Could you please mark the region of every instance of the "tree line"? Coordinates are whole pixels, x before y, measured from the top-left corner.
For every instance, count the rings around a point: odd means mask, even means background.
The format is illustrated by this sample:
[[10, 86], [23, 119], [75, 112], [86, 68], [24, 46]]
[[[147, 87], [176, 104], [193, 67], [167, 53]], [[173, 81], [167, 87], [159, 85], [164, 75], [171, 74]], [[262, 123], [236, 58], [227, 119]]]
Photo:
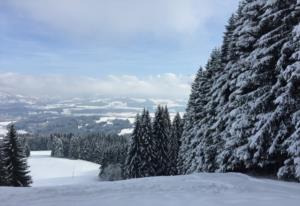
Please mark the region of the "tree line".
[[194, 172], [228, 172], [232, 171], [265, 175], [274, 175], [281, 179], [291, 179], [300, 181], [300, 69], [300, 1], [294, 0], [276, 0], [272, 1], [250, 0], [242, 0], [237, 11], [232, 15], [228, 22], [221, 48], [214, 50], [206, 66], [199, 69], [193, 84], [186, 112], [184, 129], [181, 141], [178, 166], [180, 174], [188, 174]]
[[167, 107], [158, 106], [158, 107], [152, 122], [149, 112], [145, 109], [142, 114], [138, 114], [135, 121], [133, 134], [129, 138], [125, 136], [96, 134], [81, 137], [70, 134], [56, 134], [50, 136], [46, 147], [51, 149], [51, 155], [54, 157], [60, 157], [85, 160], [97, 163], [101, 165], [99, 177], [104, 180], [116, 180], [128, 178], [134, 178], [151, 176], [174, 175], [178, 175], [177, 166], [178, 153], [180, 145], [180, 139], [183, 129], [183, 121], [178, 113], [171, 124], [170, 116]]
[[135, 121], [133, 134], [132, 134], [129, 148], [125, 164], [125, 174], [126, 178], [134, 178], [154, 176], [178, 175], [177, 166], [178, 153], [180, 145], [180, 140], [183, 128], [183, 121], [178, 113], [171, 124], [171, 122], [169, 113], [167, 107], [158, 106], [153, 121], [151, 119], [149, 112], [145, 109], [140, 116], [138, 113]]

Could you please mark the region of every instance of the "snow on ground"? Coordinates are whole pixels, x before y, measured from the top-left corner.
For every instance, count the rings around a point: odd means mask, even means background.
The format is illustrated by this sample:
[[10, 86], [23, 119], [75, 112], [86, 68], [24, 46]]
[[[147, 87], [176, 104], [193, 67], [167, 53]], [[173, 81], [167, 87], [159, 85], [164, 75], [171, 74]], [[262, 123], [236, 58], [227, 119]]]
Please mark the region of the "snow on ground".
[[87, 183], [95, 182], [98, 178], [99, 169], [99, 165], [89, 162], [81, 160], [73, 160], [60, 158], [56, 158], [50, 157], [50, 151], [32, 151], [31, 156], [28, 161], [33, 179], [33, 187], [42, 186], [47, 186], [66, 185], [82, 183], [82, 182]]
[[[107, 124], [111, 123], [115, 120], [122, 120], [126, 121], [127, 120], [132, 124], [134, 123], [136, 114], [131, 114], [130, 112], [130, 116], [127, 117], [125, 116], [129, 113], [119, 114], [121, 113], [113, 114], [111, 112], [111, 116], [103, 116], [99, 118], [101, 119], [94, 121], [99, 124], [100, 123], [107, 123]], [[120, 116], [117, 116], [118, 115]]]
[[[4, 187], [0, 188], [0, 198], [1, 206], [17, 206], [21, 205], [38, 206], [96, 206], [100, 205], [107, 206], [199, 206], [280, 206], [285, 205], [294, 206], [298, 206], [300, 201], [300, 184], [253, 178], [245, 175], [233, 173], [221, 174], [195, 174], [184, 176], [145, 178], [113, 182], [101, 182], [96, 179], [97, 174], [95, 165], [82, 161], [63, 160], [58, 158], [53, 158], [49, 157], [49, 152], [43, 152], [37, 153], [33, 152], [33, 156], [30, 160], [33, 178], [37, 182], [30, 188], [12, 188]], [[73, 169], [75, 166], [75, 179], [72, 178]]]

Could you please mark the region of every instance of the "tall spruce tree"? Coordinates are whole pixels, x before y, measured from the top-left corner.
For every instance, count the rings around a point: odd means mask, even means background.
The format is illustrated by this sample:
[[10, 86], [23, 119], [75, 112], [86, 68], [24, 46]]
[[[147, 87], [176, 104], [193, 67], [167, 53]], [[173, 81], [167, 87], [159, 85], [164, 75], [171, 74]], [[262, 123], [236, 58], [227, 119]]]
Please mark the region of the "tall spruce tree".
[[52, 145], [51, 156], [56, 157], [64, 157], [63, 143], [61, 139], [62, 138], [60, 138], [56, 136], [54, 136], [53, 139]]
[[127, 178], [134, 178], [154, 176], [156, 175], [156, 165], [155, 150], [154, 138], [152, 138], [152, 127], [150, 115], [148, 110], [144, 109], [141, 115], [137, 115], [135, 123], [134, 130], [131, 137], [131, 142], [125, 164], [125, 171]]
[[204, 88], [209, 88], [207, 93], [205, 94], [206, 98], [206, 105], [201, 104], [203, 108], [202, 114], [203, 118], [196, 124], [198, 124], [197, 128], [199, 128], [196, 135], [197, 135], [199, 140], [197, 143], [198, 144], [195, 151], [195, 155], [201, 157], [196, 159], [194, 165], [197, 165], [196, 171], [205, 171], [210, 172], [215, 170], [218, 166], [215, 161], [216, 155], [221, 151], [222, 141], [220, 135], [219, 135], [222, 123], [222, 119], [217, 117], [219, 111], [220, 111], [219, 106], [222, 101], [220, 100], [220, 96], [219, 92], [226, 82], [224, 79], [217, 79], [223, 75], [223, 71], [222, 54], [220, 49], [214, 49], [206, 66], [206, 71], [209, 77], [206, 82], [206, 86]]
[[25, 187], [29, 186], [32, 182], [32, 180], [29, 174], [29, 172], [26, 158], [24, 149], [21, 145], [17, 136], [17, 133], [15, 129], [14, 125], [10, 125], [8, 133], [4, 139], [3, 149], [5, 160], [4, 159], [6, 169], [7, 171], [7, 175], [5, 178], [9, 186], [21, 187]]
[[197, 165], [193, 163], [196, 157], [196, 148], [200, 140], [200, 139], [195, 137], [199, 128], [199, 123], [206, 115], [205, 106], [208, 102], [208, 94], [210, 90], [211, 85], [210, 84], [210, 74], [200, 67], [193, 83], [191, 92], [186, 111], [185, 117], [184, 128], [183, 133], [181, 139], [181, 145], [179, 151], [178, 165], [177, 166], [179, 174], [183, 174], [190, 173], [196, 170]]
[[235, 28], [235, 22], [236, 18], [235, 14], [231, 14], [233, 15], [231, 16], [226, 27], [226, 31], [225, 31], [223, 39], [223, 43], [221, 49], [222, 62], [224, 66], [227, 64], [230, 59], [230, 53], [232, 50], [231, 46], [232, 46], [233, 37], [233, 33]]
[[154, 155], [155, 161], [155, 167], [156, 175], [158, 176], [162, 176], [169, 175], [169, 170], [168, 165], [169, 161], [168, 152], [168, 147], [170, 136], [170, 121], [169, 114], [166, 108], [163, 107], [158, 105], [155, 115], [153, 123], [153, 133], [154, 147], [153, 149], [155, 156]]
[[144, 177], [154, 176], [156, 175], [156, 171], [155, 150], [155, 140], [152, 135], [152, 124], [149, 112], [150, 111], [144, 110], [141, 116], [140, 129], [141, 129], [140, 133], [139, 142], [140, 140], [139, 148], [141, 156], [141, 164], [140, 168], [141, 176]]
[[171, 132], [169, 144], [169, 150], [168, 148], [169, 154], [169, 175], [177, 175], [178, 173], [177, 166], [178, 162], [178, 158], [179, 150], [181, 142], [181, 138], [183, 130], [183, 122], [179, 113], [177, 113], [173, 120], [171, 128]]
[[141, 153], [140, 148], [140, 142], [141, 122], [141, 118], [139, 114], [136, 117], [135, 121], [134, 128], [133, 132], [131, 136], [130, 146], [129, 147], [127, 156], [125, 164], [125, 176], [128, 178], [137, 178], [141, 177], [141, 173], [140, 169], [141, 167], [141, 163], [142, 159], [141, 158], [143, 154]]

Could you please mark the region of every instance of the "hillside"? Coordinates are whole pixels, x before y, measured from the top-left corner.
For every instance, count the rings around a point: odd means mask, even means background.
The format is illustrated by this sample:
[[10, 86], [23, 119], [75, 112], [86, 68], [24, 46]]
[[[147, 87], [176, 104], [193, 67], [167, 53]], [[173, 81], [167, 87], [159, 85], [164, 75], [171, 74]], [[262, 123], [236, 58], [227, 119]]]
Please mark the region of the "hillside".
[[257, 179], [240, 174], [235, 173], [223, 174], [195, 174], [184, 176], [144, 178], [113, 182], [101, 182], [96, 178], [98, 166], [88, 162], [54, 158], [48, 157], [49, 153], [37, 153], [33, 152], [33, 156], [29, 160], [31, 167], [33, 178], [36, 181], [31, 188], [10, 188], [4, 187], [0, 189], [0, 201], [5, 206], [18, 206], [21, 204], [33, 206], [66, 206], [121, 205], [125, 206], [130, 205], [140, 205], [187, 206], [191, 205], [212, 206], [228, 205], [232, 206], [236, 205], [277, 206], [287, 205], [292, 206], [298, 205], [300, 200], [300, 185], [296, 183], [292, 183], [261, 179]]

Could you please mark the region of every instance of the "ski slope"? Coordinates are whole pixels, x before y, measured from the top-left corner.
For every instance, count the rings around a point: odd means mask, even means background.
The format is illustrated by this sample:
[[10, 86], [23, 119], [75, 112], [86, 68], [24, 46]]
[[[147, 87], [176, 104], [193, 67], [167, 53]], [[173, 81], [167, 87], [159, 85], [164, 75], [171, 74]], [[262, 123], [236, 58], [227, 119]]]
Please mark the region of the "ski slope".
[[98, 180], [99, 166], [98, 164], [93, 163], [81, 160], [73, 160], [61, 158], [55, 158], [50, 156], [51, 152], [49, 151], [39, 151], [37, 152], [31, 152], [31, 156], [28, 161], [30, 167], [31, 175], [33, 179], [33, 187], [46, 186], [71, 185], [70, 184], [86, 183], [86, 184], [95, 182]]
[[[37, 182], [30, 188], [0, 188], [0, 206], [17, 206], [21, 205], [36, 206], [128, 206], [236, 206], [280, 206], [284, 205], [295, 206], [299, 206], [300, 200], [300, 184], [253, 178], [245, 175], [233, 173], [223, 174], [194, 174], [186, 176], [145, 178], [113, 182], [102, 182], [97, 180], [98, 166], [84, 161], [59, 159], [49, 157], [47, 152], [45, 153], [33, 154], [29, 162], [31, 166], [33, 178]], [[49, 163], [50, 167], [46, 167]]]

